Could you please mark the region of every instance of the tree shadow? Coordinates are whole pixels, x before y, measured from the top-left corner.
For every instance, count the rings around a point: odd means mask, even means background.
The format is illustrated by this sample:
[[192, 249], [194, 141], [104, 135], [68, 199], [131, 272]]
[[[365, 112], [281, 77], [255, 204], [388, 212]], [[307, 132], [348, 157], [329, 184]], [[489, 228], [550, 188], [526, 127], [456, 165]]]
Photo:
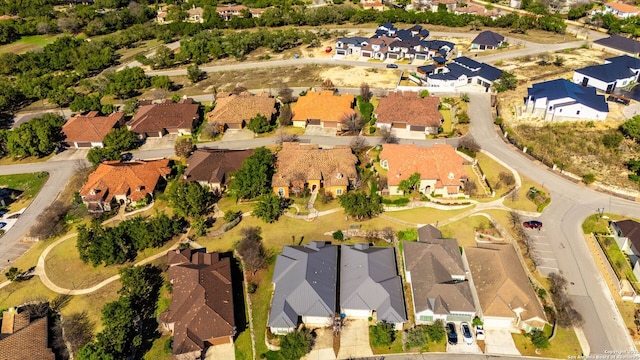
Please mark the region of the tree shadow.
[[0, 205], [4, 207], [8, 207], [9, 206], [15, 202], [18, 201], [23, 192], [22, 190], [7, 188], [0, 188]]
[[248, 320], [246, 314], [244, 291], [243, 281], [245, 281], [239, 260], [236, 259], [231, 252], [220, 253], [222, 259], [226, 257], [230, 258], [231, 268], [232, 287], [234, 310], [234, 315], [236, 330], [237, 330], [236, 337], [248, 328]]

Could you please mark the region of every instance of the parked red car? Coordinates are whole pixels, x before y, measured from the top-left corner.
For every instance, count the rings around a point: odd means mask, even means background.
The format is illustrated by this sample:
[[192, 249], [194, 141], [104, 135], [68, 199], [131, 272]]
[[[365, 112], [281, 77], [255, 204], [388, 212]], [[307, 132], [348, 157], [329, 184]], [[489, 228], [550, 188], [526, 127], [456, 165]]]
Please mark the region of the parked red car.
[[541, 229], [543, 225], [542, 222], [533, 220], [529, 220], [531, 221], [525, 221], [522, 225], [526, 228], [533, 229]]

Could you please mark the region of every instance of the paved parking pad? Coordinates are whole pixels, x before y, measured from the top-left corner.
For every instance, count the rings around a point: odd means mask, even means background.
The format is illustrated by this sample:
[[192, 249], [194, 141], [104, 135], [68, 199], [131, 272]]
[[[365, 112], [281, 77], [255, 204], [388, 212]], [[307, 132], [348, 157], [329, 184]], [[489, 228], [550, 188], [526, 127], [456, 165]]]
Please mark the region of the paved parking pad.
[[486, 354], [513, 355], [521, 355], [518, 351], [516, 347], [512, 336], [509, 330], [505, 329], [489, 329], [485, 328], [485, 344], [486, 348], [485, 350]]
[[337, 130], [336, 128], [324, 128], [318, 125], [307, 125], [305, 129], [304, 135], [311, 136], [336, 136]]
[[235, 349], [233, 343], [223, 344], [209, 347], [206, 352], [205, 360], [219, 360], [223, 359], [228, 360], [235, 360]]
[[350, 320], [346, 320], [342, 328], [340, 342], [340, 347], [338, 357], [339, 359], [343, 359], [367, 357], [373, 356], [373, 354], [369, 344], [369, 334], [368, 321], [365, 319], [352, 319]]
[[532, 249], [537, 259], [537, 267], [538, 271], [541, 275], [546, 277], [551, 273], [558, 272], [558, 262], [555, 254], [547, 237], [547, 234], [544, 228], [540, 230], [526, 229], [527, 234], [528, 234], [532, 244]]
[[333, 348], [333, 335], [332, 328], [328, 327], [326, 328], [317, 328], [312, 330], [315, 336], [311, 350], [308, 354], [302, 357], [301, 360], [335, 360], [336, 358]]
[[234, 141], [249, 140], [254, 138], [255, 136], [254, 132], [248, 129], [244, 128], [244, 129], [237, 130], [233, 129], [226, 129], [222, 138], [222, 141]]

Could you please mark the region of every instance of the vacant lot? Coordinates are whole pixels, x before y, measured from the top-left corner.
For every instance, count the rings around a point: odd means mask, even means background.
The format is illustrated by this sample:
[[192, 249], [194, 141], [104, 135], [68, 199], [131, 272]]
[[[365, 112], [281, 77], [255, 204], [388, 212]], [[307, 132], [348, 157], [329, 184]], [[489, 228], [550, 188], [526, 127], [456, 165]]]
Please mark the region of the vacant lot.
[[20, 39], [10, 44], [0, 46], [0, 53], [9, 53], [21, 54], [29, 51], [43, 48], [46, 45], [53, 42], [60, 35], [35, 35], [33, 36], [24, 36]]
[[26, 207], [38, 193], [49, 177], [48, 173], [44, 172], [40, 172], [38, 173], [32, 173], [0, 176], [0, 186], [3, 190], [2, 196], [4, 203], [8, 208], [9, 213], [14, 212]]

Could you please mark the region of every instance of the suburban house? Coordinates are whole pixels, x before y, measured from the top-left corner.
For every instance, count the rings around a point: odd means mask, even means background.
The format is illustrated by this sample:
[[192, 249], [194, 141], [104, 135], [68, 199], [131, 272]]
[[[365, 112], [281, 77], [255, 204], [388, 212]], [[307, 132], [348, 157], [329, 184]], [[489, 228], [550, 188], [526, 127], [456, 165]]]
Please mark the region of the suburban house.
[[607, 48], [604, 50], [616, 52], [614, 53], [627, 54], [633, 56], [638, 56], [640, 53], [640, 42], [633, 39], [615, 34], [613, 34], [609, 37], [600, 39], [593, 41], [594, 48]]
[[1, 321], [0, 340], [0, 359], [23, 360], [30, 360], [34, 359], [43, 360], [54, 360], [55, 356], [49, 345], [49, 329], [47, 316], [31, 321], [30, 313], [26, 309], [13, 307], [4, 311]]
[[134, 117], [128, 124], [128, 128], [132, 131], [138, 134], [141, 138], [152, 137], [161, 137], [167, 134], [190, 135], [194, 126], [199, 118], [198, 109], [200, 105], [193, 103], [192, 98], [187, 98], [175, 103], [171, 100], [165, 100], [160, 103], [153, 103], [150, 101], [141, 101], [140, 106]]
[[633, 220], [622, 220], [618, 221], [612, 221], [610, 224], [613, 236], [620, 250], [627, 255], [631, 264], [633, 271], [637, 279], [640, 279], [640, 223]]
[[365, 319], [372, 317], [378, 322], [387, 322], [393, 324], [396, 330], [402, 330], [404, 324], [407, 320], [404, 298], [402, 280], [397, 272], [395, 250], [391, 247], [373, 247], [366, 243], [360, 243], [353, 245], [341, 245], [340, 276], [340, 312], [348, 318], [356, 318]]
[[216, 105], [213, 111], [207, 113], [207, 121], [211, 123], [218, 123], [222, 130], [227, 129], [242, 129], [250, 120], [258, 115], [262, 115], [266, 117], [268, 121], [273, 121], [276, 113], [276, 99], [264, 95], [255, 96], [248, 93], [239, 95], [233, 94], [216, 98]]
[[354, 55], [360, 56], [362, 48], [367, 45], [370, 39], [365, 37], [343, 37], [337, 39], [335, 47], [336, 47], [335, 54], [343, 56]]
[[251, 15], [251, 17], [255, 18], [259, 18], [262, 14], [267, 9], [249, 8], [243, 5], [237, 5], [229, 4], [231, 5], [219, 6], [216, 7], [216, 11], [221, 18], [225, 21], [229, 21], [234, 16], [239, 17], [243, 17], [243, 12], [248, 11]]
[[482, 51], [487, 50], [492, 50], [500, 48], [503, 44], [505, 39], [502, 35], [495, 33], [491, 31], [483, 31], [474, 38], [471, 43], [471, 50], [478, 50]]
[[104, 147], [103, 139], [110, 131], [123, 124], [124, 113], [118, 112], [110, 114], [107, 116], [100, 116], [98, 111], [92, 111], [84, 115], [77, 115], [68, 119], [61, 129], [65, 137], [64, 141], [66, 145], [76, 148], [81, 148]]
[[379, 156], [381, 167], [387, 170], [388, 195], [404, 195], [404, 192], [398, 189], [400, 182], [407, 179], [414, 173], [420, 174], [420, 181], [418, 187], [420, 193], [433, 196], [441, 196], [447, 198], [456, 197], [466, 197], [463, 188], [468, 176], [463, 166], [464, 160], [451, 145], [443, 144], [437, 144], [431, 147], [420, 147], [416, 145], [384, 144]]
[[604, 3], [604, 9], [597, 9], [591, 12], [593, 13], [612, 14], [617, 17], [624, 19], [633, 17], [637, 16], [640, 12], [640, 8], [635, 6], [623, 3], [616, 2]]
[[384, 11], [385, 8], [383, 3], [378, 0], [361, 0], [361, 5], [364, 10], [367, 10], [372, 9], [378, 11]]
[[529, 332], [534, 329], [542, 330], [547, 322], [546, 315], [530, 282], [512, 244], [484, 244], [478, 247], [466, 247], [465, 252], [482, 311], [483, 319], [485, 328], [520, 329]]
[[111, 205], [113, 201], [129, 206], [135, 206], [141, 201], [151, 202], [155, 191], [162, 187], [167, 175], [171, 174], [170, 160], [166, 159], [161, 160], [124, 162], [114, 161], [107, 161], [100, 164], [95, 171], [90, 174], [86, 183], [79, 192], [83, 202], [91, 213], [98, 213], [111, 210]]
[[412, 295], [416, 324], [429, 324], [437, 320], [448, 321], [472, 321], [476, 314], [476, 309], [473, 298], [471, 287], [467, 277], [457, 239], [443, 239], [439, 230], [430, 224], [419, 229], [418, 241], [403, 241], [403, 251], [406, 282], [410, 283]]
[[640, 71], [640, 59], [626, 55], [605, 59], [605, 64], [590, 66], [584, 68], [575, 70], [573, 76], [573, 82], [586, 86], [591, 86], [606, 93], [610, 93], [618, 87], [624, 87], [634, 83], [638, 82]]
[[337, 146], [327, 149], [322, 149], [313, 144], [301, 144], [297, 142], [284, 142], [281, 149], [277, 154], [276, 171], [272, 179], [273, 192], [282, 197], [288, 198], [291, 194], [299, 195], [307, 188], [312, 192], [316, 192], [323, 188], [324, 192], [336, 197], [346, 193], [349, 187], [354, 185], [358, 177], [356, 165], [358, 161], [357, 157], [353, 154], [349, 146]]
[[494, 20], [500, 16], [500, 11], [496, 9], [492, 9], [490, 10], [483, 6], [478, 5], [470, 3], [467, 3], [467, 6], [457, 6], [453, 13], [458, 14], [456, 15], [465, 14], [488, 17]]
[[201, 7], [195, 7], [195, 5], [194, 5], [188, 10], [187, 11], [187, 16], [186, 21], [189, 22], [200, 23], [204, 23], [204, 9]]
[[172, 333], [173, 337], [173, 354], [178, 358], [200, 359], [208, 347], [218, 345], [233, 343], [233, 338], [236, 333], [234, 313], [234, 292], [230, 257], [223, 257], [218, 252], [208, 253], [190, 249], [169, 251], [167, 276], [172, 286], [172, 299], [168, 309], [159, 316], [164, 329]]
[[493, 83], [502, 76], [502, 71], [488, 64], [478, 62], [467, 57], [457, 57], [448, 64], [444, 64], [444, 59], [440, 59], [434, 58], [435, 62], [434, 64], [418, 67], [417, 72], [422, 84], [432, 87], [449, 87], [454, 88], [470, 84], [477, 84], [483, 86], [487, 92]]
[[284, 246], [282, 253], [277, 256], [272, 282], [274, 286], [274, 290], [268, 322], [268, 326], [272, 334], [284, 334], [294, 331], [299, 326], [300, 321], [306, 325], [329, 326], [333, 321], [336, 308], [338, 252], [338, 247], [315, 241], [303, 246]]
[[[389, 92], [387, 97], [381, 98], [378, 106], [375, 111], [377, 127], [389, 130], [405, 130], [413, 133], [422, 134], [437, 134], [439, 128], [443, 122], [443, 117], [439, 110], [440, 99], [438, 97], [430, 96], [422, 98], [415, 92]], [[398, 131], [394, 133], [399, 137], [403, 137], [404, 132]]]
[[168, 13], [168, 6], [166, 5], [158, 8], [156, 17], [156, 21], [160, 24], [165, 24], [170, 22], [166, 20]]
[[334, 128], [341, 131], [341, 122], [346, 118], [355, 114], [354, 107], [355, 103], [355, 99], [354, 95], [348, 94], [338, 94], [332, 90], [324, 90], [320, 92], [310, 91], [304, 96], [300, 96], [292, 108], [293, 117], [292, 118], [294, 126], [304, 128], [308, 125], [318, 125], [324, 128]]
[[432, 0], [430, 1], [431, 5], [431, 9], [430, 7], [431, 12], [438, 12], [441, 5], [444, 6], [447, 12], [453, 12], [457, 9], [458, 5], [458, 1], [454, 0]]
[[535, 84], [528, 91], [527, 97], [525, 100], [525, 108], [523, 112], [528, 112], [534, 116], [539, 116], [546, 121], [592, 120], [605, 120], [609, 110], [608, 105], [603, 95], [598, 95], [595, 88], [591, 87], [582, 86], [565, 79], [557, 79]]
[[183, 175], [185, 180], [190, 181], [195, 181], [215, 192], [220, 193], [224, 191], [230, 180], [228, 174], [232, 173], [240, 169], [245, 159], [254, 153], [254, 150], [233, 150], [211, 149], [197, 149], [187, 160], [187, 167]]

